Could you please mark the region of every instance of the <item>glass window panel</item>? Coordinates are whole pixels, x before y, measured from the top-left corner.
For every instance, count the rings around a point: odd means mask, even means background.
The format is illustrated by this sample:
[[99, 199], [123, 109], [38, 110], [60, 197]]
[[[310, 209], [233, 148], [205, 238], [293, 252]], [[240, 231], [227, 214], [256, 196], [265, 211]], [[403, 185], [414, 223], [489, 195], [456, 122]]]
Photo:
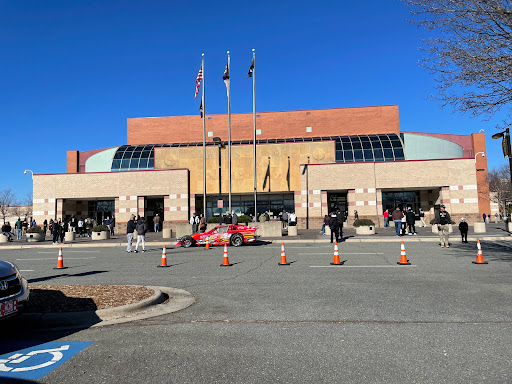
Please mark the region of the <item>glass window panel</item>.
[[361, 139], [362, 144], [363, 148], [363, 149], [368, 150], [368, 149], [371, 150], [372, 148], [371, 144], [369, 140], [365, 140]]
[[351, 150], [346, 150], [348, 151], [344, 151], [344, 161], [347, 162], [352, 162], [354, 161], [353, 156], [353, 151]]
[[139, 164], [139, 169], [143, 169], [148, 168], [148, 165], [149, 159], [145, 158], [141, 158]]
[[383, 161], [384, 159], [384, 157], [383, 150], [379, 148], [375, 149], [374, 150], [374, 155], [375, 161]]
[[383, 139], [385, 140], [381, 140], [382, 144], [382, 147], [385, 148], [391, 148], [391, 142], [387, 139]]
[[123, 159], [121, 162], [121, 167], [119, 168], [123, 169], [127, 169], [129, 168], [129, 164], [130, 160], [128, 159]]
[[370, 149], [365, 149], [364, 152], [365, 161], [374, 161], [373, 155], [373, 151]]
[[340, 139], [343, 144], [347, 144], [350, 145], [350, 139], [347, 137], [341, 137]]
[[130, 159], [133, 153], [133, 151], [125, 151], [123, 155], [123, 159]]
[[393, 147], [401, 147], [402, 145], [400, 141], [401, 140], [392, 140], [391, 143]]
[[151, 155], [151, 151], [147, 150], [144, 150], [141, 155], [141, 158], [149, 158]]
[[354, 150], [358, 149], [362, 149], [362, 147], [361, 143], [357, 137], [353, 137], [351, 138], [352, 142], [352, 145]]
[[111, 169], [119, 169], [121, 164], [121, 160], [117, 159], [113, 160], [113, 161]]
[[148, 164], [147, 168], [153, 169], [154, 167], [154, 160], [155, 159], [151, 158], [148, 160]]
[[386, 161], [394, 161], [393, 150], [391, 149], [384, 149], [384, 156]]
[[395, 160], [404, 160], [404, 156], [403, 149], [401, 148], [396, 148], [394, 149], [395, 155]]
[[120, 150], [116, 151], [116, 152], [114, 156], [114, 159], [122, 159], [124, 153], [124, 149], [123, 151]]
[[354, 159], [356, 162], [361, 161], [363, 161], [363, 151], [361, 150], [354, 150]]
[[130, 160], [130, 169], [136, 169], [138, 168], [139, 158], [135, 158]]
[[336, 162], [344, 162], [343, 151], [339, 150], [337, 150], [336, 153]]
[[335, 149], [338, 150], [342, 150], [342, 145], [340, 141], [338, 140], [336, 140], [335, 143]]

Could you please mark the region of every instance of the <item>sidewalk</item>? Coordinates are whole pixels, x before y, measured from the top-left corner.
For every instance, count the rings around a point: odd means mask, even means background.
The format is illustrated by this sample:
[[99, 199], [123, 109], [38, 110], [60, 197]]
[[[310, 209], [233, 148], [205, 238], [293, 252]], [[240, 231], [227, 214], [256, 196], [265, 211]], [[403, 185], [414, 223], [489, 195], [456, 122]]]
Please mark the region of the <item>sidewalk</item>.
[[[28, 242], [24, 239], [20, 240], [15, 240], [9, 243], [0, 243], [0, 250], [5, 249], [54, 248], [62, 246], [67, 248], [72, 247], [119, 247], [127, 245], [125, 234], [117, 234], [107, 240], [95, 241], [87, 237], [77, 238], [73, 241], [62, 244], [52, 244], [52, 239], [48, 235], [44, 242]], [[423, 228], [417, 228], [417, 235], [396, 237], [394, 228], [376, 228], [376, 235], [355, 235], [355, 228], [344, 228], [343, 233], [343, 240], [347, 242], [393, 242], [403, 240], [409, 242], [435, 242], [439, 241], [439, 236], [431, 232], [431, 226]], [[278, 237], [260, 238], [259, 240], [274, 243], [330, 243], [330, 237], [322, 234], [319, 229], [299, 229], [297, 237], [288, 237], [285, 232], [282, 237]], [[487, 227], [486, 233], [474, 233], [471, 226], [468, 235], [468, 241], [484, 240], [485, 241], [512, 241], [512, 236], [505, 229], [505, 224], [496, 224], [490, 223]], [[166, 239], [162, 239], [162, 233], [150, 232], [146, 234], [146, 242], [147, 246], [171, 246], [176, 244], [176, 238]], [[454, 225], [454, 232], [449, 236], [452, 242], [460, 241], [460, 234], [456, 225]], [[134, 239], [133, 246], [136, 244], [136, 239]]]

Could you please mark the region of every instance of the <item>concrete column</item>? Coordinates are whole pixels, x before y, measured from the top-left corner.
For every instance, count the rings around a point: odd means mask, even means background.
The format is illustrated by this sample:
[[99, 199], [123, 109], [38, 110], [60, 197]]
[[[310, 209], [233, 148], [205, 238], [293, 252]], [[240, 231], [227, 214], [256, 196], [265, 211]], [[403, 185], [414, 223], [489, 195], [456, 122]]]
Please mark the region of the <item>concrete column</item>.
[[60, 218], [61, 220], [64, 214], [64, 199], [56, 199], [55, 213], [56, 214], [55, 219], [59, 220]]
[[138, 196], [137, 205], [138, 215], [141, 217], [145, 217], [145, 197], [143, 196]]

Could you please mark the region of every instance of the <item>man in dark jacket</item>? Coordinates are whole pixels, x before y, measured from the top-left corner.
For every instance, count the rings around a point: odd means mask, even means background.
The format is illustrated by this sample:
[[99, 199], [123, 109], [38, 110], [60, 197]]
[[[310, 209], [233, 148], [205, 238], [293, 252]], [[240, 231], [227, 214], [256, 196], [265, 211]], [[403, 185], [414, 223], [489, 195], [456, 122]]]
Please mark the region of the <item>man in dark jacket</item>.
[[333, 243], [333, 236], [335, 236], [336, 242], [338, 242], [339, 236], [339, 225], [337, 217], [336, 212], [333, 211], [329, 220], [329, 226], [331, 230], [331, 243]]
[[237, 225], [238, 223], [238, 217], [235, 212], [236, 211], [232, 210], [231, 221], [231, 223]]
[[462, 243], [468, 243], [467, 239], [468, 229], [468, 223], [466, 222], [464, 216], [463, 218], [462, 216], [461, 221], [459, 224], [459, 228], [461, 235], [462, 239]]
[[58, 222], [56, 220], [53, 224], [52, 229], [53, 240], [53, 244], [55, 244], [58, 242], [61, 228]]
[[437, 225], [441, 243], [441, 247], [444, 248], [444, 247], [448, 248], [450, 247], [449, 242], [449, 227], [451, 220], [449, 213], [445, 210], [445, 206], [441, 205], [439, 210], [435, 214], [435, 224]]
[[336, 214], [337, 219], [338, 223], [339, 235], [339, 239], [343, 239], [343, 224], [345, 221], [345, 217], [344, 213], [342, 213], [340, 209], [337, 209]]
[[136, 228], [136, 226], [135, 215], [132, 214], [130, 219], [127, 223], [127, 240], [128, 244], [127, 247], [126, 252], [131, 253], [132, 251], [133, 234]]
[[415, 213], [411, 210], [413, 209], [409, 208], [406, 214], [406, 222], [408, 226], [409, 231], [409, 235], [417, 235], [415, 228]]

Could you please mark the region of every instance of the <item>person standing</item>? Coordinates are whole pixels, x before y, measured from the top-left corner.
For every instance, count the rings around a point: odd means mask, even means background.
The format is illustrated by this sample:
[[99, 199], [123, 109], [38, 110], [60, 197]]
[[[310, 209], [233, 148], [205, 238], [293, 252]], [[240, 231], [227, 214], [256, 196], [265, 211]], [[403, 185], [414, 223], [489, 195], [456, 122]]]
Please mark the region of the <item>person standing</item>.
[[415, 213], [411, 210], [413, 209], [409, 208], [406, 214], [406, 220], [408, 227], [409, 233], [407, 234], [412, 235], [417, 235], [415, 228]]
[[389, 227], [389, 214], [388, 210], [385, 210], [383, 214], [384, 220], [384, 228]]
[[64, 241], [65, 233], [68, 232], [69, 228], [69, 225], [67, 220], [63, 220], [65, 221], [61, 222], [60, 237], [60, 242], [61, 244], [65, 242]]
[[298, 225], [297, 224], [297, 217], [295, 213], [296, 212], [291, 212], [289, 215], [289, 225], [294, 226]]
[[282, 220], [282, 225], [283, 229], [286, 229], [288, 225], [288, 213], [284, 210], [283, 210], [281, 218]]
[[401, 220], [401, 235], [404, 236], [406, 235], [407, 222], [406, 221], [406, 214], [404, 213]]
[[331, 241], [329, 242], [333, 243], [333, 237], [335, 237], [336, 241], [337, 242], [338, 242], [339, 236], [339, 225], [337, 217], [336, 212], [333, 211], [329, 220], [329, 226], [331, 230]]
[[59, 240], [60, 230], [60, 226], [58, 222], [56, 221], [54, 221], [52, 226], [53, 244], [57, 244], [58, 240]]
[[43, 234], [47, 234], [46, 233], [48, 227], [48, 223], [47, 219], [44, 219], [43, 224]]
[[155, 233], [159, 232], [160, 218], [159, 214], [157, 213], [153, 219], [154, 227], [154, 231]]
[[482, 217], [484, 222], [486, 222], [487, 215], [484, 213], [483, 212]]
[[111, 216], [113, 217], [110, 220], [110, 226], [109, 224], [110, 233], [113, 237], [114, 236], [115, 220], [115, 216]]
[[459, 224], [459, 228], [461, 235], [462, 239], [462, 243], [468, 243], [467, 239], [468, 229], [468, 225], [463, 216], [461, 219], [461, 221]]
[[495, 224], [498, 224], [498, 215], [499, 214], [495, 213], [495, 222], [494, 220]]
[[145, 234], [147, 231], [147, 225], [145, 221], [144, 217], [140, 217], [140, 218], [137, 222], [136, 226], [136, 230], [138, 235], [134, 253], [138, 253], [138, 247], [140, 242], [142, 242], [142, 253], [146, 252], [145, 245]]
[[485, 218], [485, 223], [488, 224], [490, 223], [490, 215], [491, 214], [487, 215], [486, 220]]
[[82, 218], [81, 217], [78, 221], [77, 225], [78, 231], [78, 236], [81, 237], [84, 235], [84, 222]]
[[356, 210], [354, 210], [354, 221], [357, 221], [359, 218], [358, 211]]
[[449, 241], [449, 225], [451, 221], [449, 213], [445, 209], [445, 205], [441, 205], [440, 210], [436, 212], [435, 217], [435, 223], [437, 226], [442, 248], [447, 247], [445, 248], [450, 248]]
[[343, 238], [343, 227], [345, 220], [344, 212], [343, 214], [339, 208], [336, 210], [336, 214], [338, 225], [338, 237], [341, 241]]
[[199, 223], [198, 218], [196, 215], [196, 213], [194, 213], [190, 219], [189, 221], [192, 227], [192, 234], [194, 234], [198, 232], [198, 225]]
[[232, 210], [231, 223], [237, 225], [238, 223], [238, 217], [234, 210]]
[[27, 228], [28, 230], [28, 224], [26, 216], [22, 223], [22, 235], [25, 236], [26, 234]]
[[127, 223], [127, 228], [126, 232], [127, 236], [127, 247], [126, 252], [131, 253], [132, 251], [133, 234], [136, 229], [136, 226], [135, 215], [132, 214], [129, 221]]
[[16, 223], [15, 222], [16, 235], [18, 240], [21, 239], [22, 239], [22, 223], [19, 217]]
[[325, 236], [325, 227], [329, 225], [329, 217], [330, 216], [326, 215], [324, 217], [322, 228], [320, 232], [324, 234]]
[[206, 221], [204, 215], [205, 214], [200, 214], [200, 220], [199, 229], [201, 233], [204, 233], [206, 230], [207, 226]]
[[424, 220], [425, 214], [424, 210], [421, 207], [419, 210], [419, 215], [422, 227], [426, 227], [426, 224]]
[[400, 237], [400, 231], [402, 224], [403, 213], [401, 211], [399, 207], [396, 207], [391, 216], [394, 222], [394, 224], [397, 238], [398, 237]]

